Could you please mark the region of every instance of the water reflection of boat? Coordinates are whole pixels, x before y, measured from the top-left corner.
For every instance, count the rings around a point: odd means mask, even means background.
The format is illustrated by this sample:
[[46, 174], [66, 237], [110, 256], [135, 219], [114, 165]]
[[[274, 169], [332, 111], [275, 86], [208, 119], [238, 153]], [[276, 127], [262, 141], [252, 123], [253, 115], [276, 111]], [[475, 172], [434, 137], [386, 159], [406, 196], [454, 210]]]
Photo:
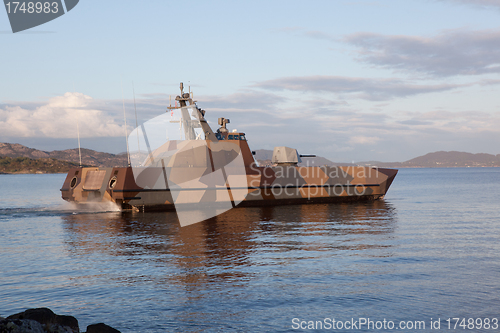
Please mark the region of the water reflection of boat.
[[[132, 152], [130, 166], [117, 168], [80, 167], [69, 170], [61, 190], [63, 199], [80, 204], [95, 202], [114, 202], [124, 209], [134, 209], [144, 211], [176, 209], [178, 213], [184, 209], [205, 207], [209, 209], [222, 209], [212, 214], [201, 215], [199, 221], [237, 206], [255, 206], [324, 203], [355, 201], [367, 201], [379, 199], [385, 195], [397, 173], [398, 170], [356, 166], [339, 166], [303, 167], [298, 165], [301, 161], [301, 157], [296, 150], [286, 147], [275, 147], [273, 155], [273, 166], [258, 166], [254, 159], [244, 133], [227, 130], [228, 119], [219, 118], [220, 128], [214, 133], [205, 118], [205, 112], [196, 105], [191, 93], [184, 93], [181, 83], [181, 95], [175, 98], [181, 106], [169, 107], [170, 113], [147, 122], [135, 129], [129, 137]], [[163, 139], [167, 127], [167, 140]]]
[[[258, 271], [247, 267], [259, 267], [265, 259], [268, 264], [289, 265], [296, 261], [327, 254], [331, 257], [357, 253], [368, 249], [381, 251], [381, 255], [391, 255], [386, 252], [389, 246], [382, 240], [394, 233], [397, 222], [397, 215], [394, 207], [383, 200], [369, 202], [336, 205], [322, 204], [283, 206], [248, 207], [229, 211], [187, 228], [180, 228], [174, 212], [145, 214], [130, 212], [67, 215], [63, 216], [65, 234], [68, 238], [65, 243], [72, 254], [108, 257], [123, 257], [146, 266], [155, 268], [148, 271], [159, 286], [175, 283], [186, 285], [200, 285], [217, 282], [232, 281], [243, 283]], [[138, 279], [144, 278], [141, 274]]]

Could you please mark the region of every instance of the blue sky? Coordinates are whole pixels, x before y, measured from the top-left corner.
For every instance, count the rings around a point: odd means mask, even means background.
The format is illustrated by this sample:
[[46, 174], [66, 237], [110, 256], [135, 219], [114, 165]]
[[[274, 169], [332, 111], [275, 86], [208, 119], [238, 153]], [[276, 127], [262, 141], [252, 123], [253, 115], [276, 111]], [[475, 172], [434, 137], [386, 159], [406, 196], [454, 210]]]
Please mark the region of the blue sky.
[[451, 150], [499, 154], [500, 122], [500, 0], [257, 1], [103, 1], [81, 0], [74, 9], [57, 19], [26, 31], [12, 34], [5, 10], [0, 12], [0, 142], [20, 143], [43, 150], [76, 148], [76, 125], [78, 121], [83, 147], [116, 153], [125, 151], [122, 95], [130, 132], [134, 123], [133, 82], [140, 123], [164, 112], [170, 96], [178, 95], [179, 81], [192, 88], [199, 106], [207, 110], [207, 119], [216, 127], [217, 117], [231, 118], [230, 128], [246, 132], [251, 149], [268, 149], [283, 145], [297, 148], [302, 153], [314, 153], [338, 162], [365, 161], [404, 161], [432, 151]]

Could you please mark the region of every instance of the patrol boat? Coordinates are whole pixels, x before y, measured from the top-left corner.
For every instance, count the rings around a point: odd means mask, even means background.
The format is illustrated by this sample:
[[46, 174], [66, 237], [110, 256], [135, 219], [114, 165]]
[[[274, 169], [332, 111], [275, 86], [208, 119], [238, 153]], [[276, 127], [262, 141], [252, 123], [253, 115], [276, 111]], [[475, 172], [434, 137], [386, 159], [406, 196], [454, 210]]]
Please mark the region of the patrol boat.
[[129, 154], [129, 165], [125, 167], [106, 168], [90, 167], [72, 168], [68, 173], [61, 190], [63, 199], [81, 205], [99, 202], [113, 202], [123, 210], [131, 209], [140, 211], [176, 210], [182, 226], [195, 223], [235, 207], [253, 206], [325, 203], [376, 200], [384, 197], [399, 170], [361, 166], [300, 166], [302, 156], [295, 149], [287, 147], [274, 147], [271, 166], [259, 166], [255, 160], [244, 133], [228, 129], [229, 118], [218, 118], [219, 128], [214, 132], [205, 117], [206, 112], [198, 107], [191, 92], [185, 94], [181, 83], [181, 94], [175, 98], [176, 105], [168, 107], [167, 112], [140, 125], [128, 136]]

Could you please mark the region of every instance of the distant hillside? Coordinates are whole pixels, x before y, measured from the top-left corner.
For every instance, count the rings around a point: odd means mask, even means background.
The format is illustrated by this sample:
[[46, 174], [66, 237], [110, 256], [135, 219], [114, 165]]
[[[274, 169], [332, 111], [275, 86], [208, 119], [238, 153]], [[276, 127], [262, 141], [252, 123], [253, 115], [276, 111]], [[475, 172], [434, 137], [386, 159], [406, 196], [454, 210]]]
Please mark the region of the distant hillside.
[[497, 167], [500, 166], [500, 154], [496, 155], [481, 153], [475, 154], [463, 152], [451, 151], [440, 151], [438, 152], [430, 153], [410, 160], [403, 163], [405, 165], [411, 166], [436, 167], [440, 167], [444, 166], [451, 167], [465, 167], [488, 166], [493, 166]]
[[[79, 153], [77, 148], [60, 151], [52, 151], [50, 152], [33, 149], [19, 144], [4, 143], [0, 143], [0, 156], [7, 157], [25, 157], [33, 159], [46, 158], [50, 158], [79, 164]], [[127, 165], [127, 155], [115, 155], [82, 148], [81, 150], [82, 154], [82, 164], [103, 167], [118, 167]]]
[[[94, 150], [87, 149], [81, 148], [82, 159], [82, 163], [84, 164], [102, 167], [125, 167], [128, 163], [126, 154], [121, 154], [117, 155], [108, 153], [94, 151]], [[51, 158], [55, 158], [57, 159], [79, 163], [79, 152], [77, 148], [60, 151], [53, 151], [49, 153]]]
[[375, 165], [381, 167], [391, 167], [395, 168], [412, 167], [427, 167], [425, 168], [434, 167], [500, 167], [500, 154], [496, 155], [481, 153], [474, 154], [470, 153], [453, 151], [438, 151], [414, 158], [404, 162], [396, 162], [388, 163], [373, 161], [358, 163], [361, 165]]
[[25, 157], [34, 159], [41, 158], [48, 158], [50, 157], [48, 152], [38, 150], [34, 149], [18, 144], [4, 143], [0, 143], [0, 156], [9, 157]]
[[0, 173], [8, 174], [15, 173], [66, 173], [70, 168], [74, 167], [78, 167], [78, 164], [65, 161], [60, 161], [55, 159], [49, 158], [32, 159], [27, 157], [0, 157]]

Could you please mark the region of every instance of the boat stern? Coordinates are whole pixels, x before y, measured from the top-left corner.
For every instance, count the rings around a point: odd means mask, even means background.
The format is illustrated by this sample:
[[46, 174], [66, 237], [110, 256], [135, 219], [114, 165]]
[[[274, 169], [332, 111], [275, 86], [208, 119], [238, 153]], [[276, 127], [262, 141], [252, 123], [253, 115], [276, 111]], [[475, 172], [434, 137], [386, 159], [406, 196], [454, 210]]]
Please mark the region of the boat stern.
[[[135, 183], [131, 167], [108, 168], [88, 167], [79, 167], [70, 169], [61, 189], [61, 197], [66, 201], [84, 205], [91, 203], [116, 203], [121, 209], [130, 208], [128, 204], [130, 197], [138, 193], [140, 189]], [[129, 189], [129, 191], [124, 191], [124, 189]]]

